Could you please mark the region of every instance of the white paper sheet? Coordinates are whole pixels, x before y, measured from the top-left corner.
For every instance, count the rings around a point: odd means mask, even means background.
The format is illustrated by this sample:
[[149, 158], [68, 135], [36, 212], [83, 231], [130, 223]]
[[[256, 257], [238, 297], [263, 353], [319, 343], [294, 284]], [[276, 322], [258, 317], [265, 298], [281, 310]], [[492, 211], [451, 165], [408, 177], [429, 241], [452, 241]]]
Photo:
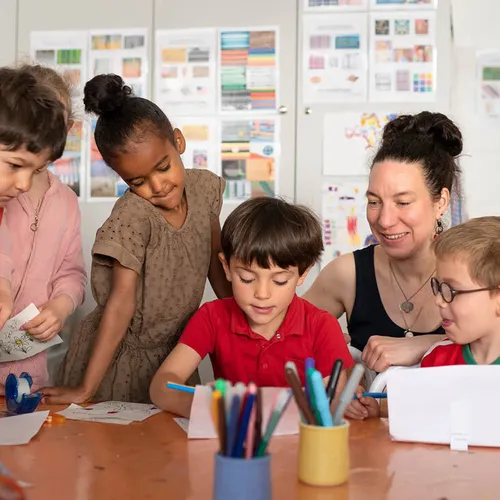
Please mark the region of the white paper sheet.
[[369, 172], [370, 161], [375, 154], [383, 128], [387, 123], [398, 116], [397, 111], [382, 111], [376, 112], [369, 111], [363, 112], [328, 113], [324, 116], [323, 137], [323, 175], [334, 176], [367, 176]]
[[259, 118], [245, 118], [223, 119], [220, 126], [221, 168], [221, 175], [226, 181], [226, 188], [223, 199], [230, 201], [242, 201], [254, 196], [274, 196], [279, 194], [280, 123], [280, 119], [273, 117], [263, 117]]
[[303, 103], [367, 101], [367, 14], [334, 14], [316, 15], [303, 15]]
[[496, 365], [461, 365], [443, 367], [396, 370], [388, 375], [387, 386], [390, 434], [393, 440], [400, 441], [448, 444], [454, 444], [455, 448], [464, 449], [468, 446], [483, 446], [500, 447], [500, 428], [498, 424], [499, 403], [493, 395], [497, 393], [500, 370]]
[[432, 11], [404, 12], [371, 13], [370, 18], [370, 28], [369, 99], [373, 102], [431, 102], [436, 100], [437, 76], [436, 19], [436, 13]]
[[219, 152], [217, 146], [218, 142], [217, 125], [217, 119], [208, 117], [176, 117], [171, 119], [172, 125], [182, 131], [186, 141], [186, 149], [182, 156], [183, 165], [187, 168], [207, 169], [220, 176], [220, 169]]
[[340, 12], [360, 10], [367, 10], [367, 0], [304, 0], [304, 10], [311, 12]]
[[366, 217], [366, 191], [368, 184], [367, 178], [361, 178], [358, 182], [341, 182], [334, 184], [324, 183], [322, 193], [322, 210], [323, 238], [325, 250], [321, 259], [321, 267], [325, 266], [332, 260], [341, 255], [364, 247], [375, 242], [370, 230]]
[[[211, 412], [211, 397], [212, 389], [208, 386], [197, 386], [193, 400], [189, 422], [188, 439], [198, 439], [217, 438], [217, 434], [214, 428]], [[300, 414], [293, 398], [282, 416], [272, 436], [289, 435], [298, 434], [299, 430]], [[270, 415], [274, 407], [276, 397], [282, 388], [270, 387], [262, 388], [262, 409], [263, 423], [262, 430], [265, 431]], [[184, 429], [185, 421], [182, 425], [178, 423]]]
[[480, 119], [486, 126], [491, 125], [500, 125], [500, 50], [495, 51], [481, 51], [476, 54], [476, 97], [477, 109]]
[[20, 445], [27, 444], [39, 431], [49, 414], [49, 411], [39, 411], [22, 415], [17, 415], [0, 418], [0, 445]]
[[216, 112], [216, 102], [217, 92], [216, 83], [217, 31], [213, 29], [193, 29], [189, 30], [156, 30], [155, 102], [166, 112], [167, 116], [211, 114]]
[[41, 342], [30, 336], [27, 332], [20, 330], [21, 326], [38, 315], [39, 311], [34, 304], [31, 304], [18, 314], [6, 322], [3, 328], [0, 332], [0, 362], [22, 360], [33, 356], [63, 342], [58, 334], [52, 339], [46, 342]]
[[57, 412], [68, 419], [125, 425], [135, 422], [141, 422], [154, 415], [161, 412], [161, 410], [150, 404], [131, 403], [125, 402], [110, 401], [84, 407], [72, 403], [67, 409]]
[[258, 28], [248, 28], [226, 29], [219, 31], [219, 104], [221, 112], [242, 112], [249, 111], [261, 113], [265, 112], [272, 113], [276, 111], [279, 101], [278, 91], [279, 67], [278, 49], [279, 45], [279, 31], [277, 27], [260, 27]]

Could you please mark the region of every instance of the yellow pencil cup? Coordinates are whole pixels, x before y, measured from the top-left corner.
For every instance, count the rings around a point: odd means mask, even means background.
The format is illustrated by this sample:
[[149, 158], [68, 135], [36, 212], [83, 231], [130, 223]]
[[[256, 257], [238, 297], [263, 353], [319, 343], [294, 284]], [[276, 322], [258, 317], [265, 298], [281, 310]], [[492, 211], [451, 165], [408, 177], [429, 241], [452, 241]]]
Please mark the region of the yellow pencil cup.
[[298, 477], [301, 482], [314, 486], [333, 486], [343, 484], [348, 480], [349, 470], [349, 422], [344, 420], [340, 426], [327, 427], [307, 425], [301, 422], [299, 432]]

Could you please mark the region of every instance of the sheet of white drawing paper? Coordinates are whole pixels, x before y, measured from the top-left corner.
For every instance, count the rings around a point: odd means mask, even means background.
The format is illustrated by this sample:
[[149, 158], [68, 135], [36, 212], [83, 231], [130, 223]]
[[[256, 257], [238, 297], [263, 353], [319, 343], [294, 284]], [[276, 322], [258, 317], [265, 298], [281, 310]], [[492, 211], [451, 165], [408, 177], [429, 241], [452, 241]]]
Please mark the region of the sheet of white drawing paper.
[[[217, 434], [213, 424], [211, 413], [211, 403], [210, 399], [212, 390], [210, 386], [196, 386], [189, 423], [188, 438], [198, 439], [217, 438]], [[273, 436], [298, 434], [300, 417], [295, 401], [292, 399], [276, 428]], [[277, 395], [282, 388], [268, 387], [262, 389], [263, 426], [262, 430], [265, 431], [269, 418], [274, 407]]]
[[21, 415], [8, 416], [0, 419], [0, 445], [20, 445], [27, 444], [39, 431], [49, 414], [49, 411], [40, 411]]
[[107, 423], [121, 425], [127, 425], [133, 422], [131, 420], [127, 420], [110, 415], [100, 414], [94, 414], [89, 412], [85, 412], [85, 408], [73, 403], [67, 408], [57, 413], [66, 417], [67, 419], [74, 420], [103, 423]]
[[52, 339], [46, 342], [41, 342], [30, 336], [28, 332], [20, 330], [21, 326], [38, 315], [39, 311], [34, 304], [31, 304], [18, 314], [6, 322], [0, 333], [0, 362], [22, 360], [33, 356], [63, 342], [58, 334]]
[[400, 441], [449, 444], [459, 440], [465, 444], [479, 446], [500, 446], [500, 429], [498, 425], [497, 399], [491, 396], [498, 392], [498, 382], [500, 374], [500, 367], [493, 365], [460, 365], [442, 367], [396, 370], [388, 375], [387, 387], [390, 434], [393, 440]]

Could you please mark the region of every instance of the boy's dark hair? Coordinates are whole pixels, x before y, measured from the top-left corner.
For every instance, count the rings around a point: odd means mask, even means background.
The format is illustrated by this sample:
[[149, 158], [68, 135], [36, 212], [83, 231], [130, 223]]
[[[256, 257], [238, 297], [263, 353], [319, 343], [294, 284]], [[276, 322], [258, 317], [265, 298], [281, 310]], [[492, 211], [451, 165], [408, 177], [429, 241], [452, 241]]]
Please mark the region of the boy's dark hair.
[[154, 103], [146, 99], [134, 96], [130, 87], [125, 85], [121, 77], [114, 74], [97, 75], [84, 86], [84, 99], [85, 111], [99, 116], [94, 132], [96, 145], [104, 160], [113, 169], [113, 160], [117, 155], [126, 153], [129, 141], [140, 141], [148, 132], [174, 143], [174, 133], [172, 125], [161, 109]]
[[256, 197], [242, 203], [229, 215], [223, 227], [221, 236], [222, 250], [227, 262], [233, 257], [248, 265], [254, 262], [261, 268], [268, 269], [273, 264], [282, 268], [297, 267], [300, 275], [318, 261], [323, 251], [323, 245], [321, 225], [315, 214], [305, 207], [288, 203], [279, 198], [261, 197]]
[[373, 160], [372, 166], [386, 160], [394, 160], [406, 163], [417, 163], [422, 166], [427, 185], [432, 198], [437, 199], [441, 196], [441, 190], [446, 187], [451, 193], [453, 184], [460, 172], [459, 167], [455, 159], [462, 151], [463, 146], [462, 135], [458, 127], [444, 114], [425, 111], [414, 115], [402, 115], [390, 122], [384, 127], [381, 144]]
[[0, 145], [9, 151], [14, 151], [23, 148], [34, 154], [50, 149], [49, 160], [54, 161], [61, 157], [65, 147], [67, 132], [67, 128], [65, 120], [65, 108], [55, 90], [46, 85], [41, 83], [25, 68], [16, 69], [3, 67], [0, 71]]

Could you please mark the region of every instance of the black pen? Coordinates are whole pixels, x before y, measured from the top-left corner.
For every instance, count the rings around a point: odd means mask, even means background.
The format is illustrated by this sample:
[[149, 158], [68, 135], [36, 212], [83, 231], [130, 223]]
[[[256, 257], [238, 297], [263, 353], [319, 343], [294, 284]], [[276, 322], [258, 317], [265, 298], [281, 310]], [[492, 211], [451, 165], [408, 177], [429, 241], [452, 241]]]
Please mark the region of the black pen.
[[337, 359], [333, 365], [331, 374], [328, 383], [326, 390], [326, 393], [329, 400], [330, 406], [335, 396], [336, 389], [341, 371], [342, 370], [343, 362], [341, 359]]

